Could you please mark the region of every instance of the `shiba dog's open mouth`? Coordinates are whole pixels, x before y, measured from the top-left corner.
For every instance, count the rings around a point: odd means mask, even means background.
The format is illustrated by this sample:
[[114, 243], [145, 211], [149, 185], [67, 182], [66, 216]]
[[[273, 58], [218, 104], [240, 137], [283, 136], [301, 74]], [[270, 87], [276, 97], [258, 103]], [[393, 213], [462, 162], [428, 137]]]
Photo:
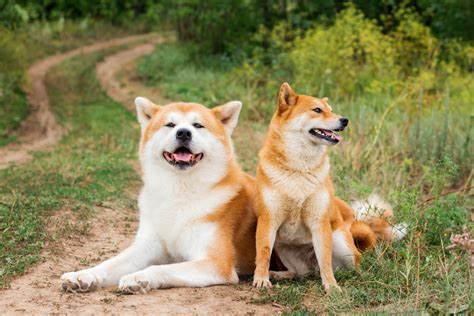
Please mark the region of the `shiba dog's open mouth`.
[[341, 131], [345, 128], [337, 129], [333, 131], [324, 129], [312, 128], [314, 129], [309, 130], [309, 133], [314, 136], [335, 144], [339, 142], [342, 138], [341, 136], [334, 132], [335, 131]]
[[163, 152], [163, 156], [168, 163], [181, 169], [185, 169], [194, 165], [201, 161], [203, 157], [203, 153], [193, 154], [190, 149], [184, 146], [176, 148], [175, 152], [171, 153], [166, 151]]

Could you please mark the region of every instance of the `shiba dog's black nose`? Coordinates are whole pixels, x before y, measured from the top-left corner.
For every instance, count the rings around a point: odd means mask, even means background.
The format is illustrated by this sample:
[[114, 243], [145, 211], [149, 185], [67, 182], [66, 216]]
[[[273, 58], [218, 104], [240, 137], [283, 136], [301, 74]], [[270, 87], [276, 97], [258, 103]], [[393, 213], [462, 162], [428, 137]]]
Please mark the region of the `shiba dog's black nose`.
[[349, 121], [349, 119], [345, 118], [340, 118], [340, 123], [345, 127], [348, 125]]
[[188, 142], [192, 139], [192, 135], [191, 131], [185, 128], [180, 128], [176, 133], [176, 139], [177, 139], [183, 142]]

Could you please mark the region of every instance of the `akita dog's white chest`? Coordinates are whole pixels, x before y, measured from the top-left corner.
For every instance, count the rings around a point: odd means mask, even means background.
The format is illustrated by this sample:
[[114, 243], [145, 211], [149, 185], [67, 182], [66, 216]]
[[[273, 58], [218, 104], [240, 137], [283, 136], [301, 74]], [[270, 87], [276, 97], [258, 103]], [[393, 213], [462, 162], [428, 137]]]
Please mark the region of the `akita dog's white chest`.
[[164, 196], [161, 194], [155, 194], [144, 189], [140, 197], [140, 224], [146, 226], [148, 232], [152, 237], [174, 261], [193, 260], [205, 257], [211, 245], [215, 243], [216, 239], [217, 224], [206, 220], [206, 216], [210, 215], [217, 211], [219, 207], [231, 199], [236, 191], [229, 189], [225, 189], [213, 190], [204, 194], [200, 193], [197, 197], [189, 194], [183, 195]]

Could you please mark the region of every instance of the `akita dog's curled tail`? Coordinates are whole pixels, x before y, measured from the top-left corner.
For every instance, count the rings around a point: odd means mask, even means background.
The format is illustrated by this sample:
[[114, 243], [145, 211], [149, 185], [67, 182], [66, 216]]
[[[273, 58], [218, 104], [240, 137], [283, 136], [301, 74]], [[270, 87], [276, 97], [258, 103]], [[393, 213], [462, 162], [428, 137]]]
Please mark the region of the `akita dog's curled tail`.
[[136, 100], [137, 114], [141, 127], [140, 158], [144, 185], [139, 197], [140, 221], [138, 232], [131, 246], [118, 255], [94, 267], [76, 272], [65, 273], [61, 278], [61, 289], [70, 292], [85, 292], [99, 288], [118, 284], [119, 290], [125, 293], [143, 293], [152, 289], [174, 287], [200, 287], [218, 284], [234, 284], [238, 282], [238, 274], [252, 274], [255, 267], [255, 241], [256, 219], [253, 205], [256, 188], [255, 180], [241, 170], [234, 155], [231, 135], [237, 123], [242, 103], [233, 101], [211, 109], [195, 103], [174, 103], [164, 106], [159, 106], [140, 96]]
[[[258, 287], [272, 286], [268, 278], [289, 278], [306, 274], [319, 268], [324, 288], [338, 287], [333, 272], [336, 267], [348, 267], [358, 262], [360, 258], [360, 251], [374, 246], [377, 239], [390, 240], [400, 239], [404, 234], [404, 227], [391, 227], [386, 219], [392, 215], [391, 207], [376, 196], [372, 196], [368, 202], [358, 201], [353, 206], [357, 212], [355, 217], [352, 208], [346, 203], [335, 196], [330, 174], [330, 165], [327, 147], [338, 143], [342, 138], [335, 132], [344, 130], [350, 120], [334, 113], [326, 98], [320, 99], [309, 96], [296, 94], [286, 82], [281, 87], [279, 93], [278, 107], [271, 121], [264, 145], [260, 152], [257, 173], [257, 190], [256, 207], [258, 219], [257, 230], [257, 252], [254, 285]], [[269, 272], [270, 255], [274, 247], [279, 257], [288, 270], [283, 272]], [[378, 208], [382, 209], [382, 214], [377, 213]]]

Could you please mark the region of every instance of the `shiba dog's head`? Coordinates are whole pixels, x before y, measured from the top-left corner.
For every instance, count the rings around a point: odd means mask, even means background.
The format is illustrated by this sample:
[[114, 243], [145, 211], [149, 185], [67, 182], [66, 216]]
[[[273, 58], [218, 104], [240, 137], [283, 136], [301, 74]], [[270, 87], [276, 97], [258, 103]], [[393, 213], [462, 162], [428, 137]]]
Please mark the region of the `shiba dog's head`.
[[272, 123], [277, 125], [288, 136], [302, 145], [332, 145], [336, 144], [341, 140], [341, 136], [336, 133], [336, 131], [343, 131], [350, 121], [348, 119], [332, 112], [332, 108], [329, 104], [327, 98], [320, 99], [310, 96], [296, 94], [289, 85], [288, 83], [283, 83], [279, 92], [278, 108], [273, 118]]
[[140, 158], [145, 171], [158, 170], [162, 172], [170, 171], [176, 174], [189, 174], [201, 170], [218, 172], [219, 168], [226, 164], [233, 155], [233, 149], [230, 136], [237, 123], [242, 104], [238, 101], [233, 101], [211, 109], [195, 103], [173, 103], [163, 106], [156, 105], [147, 99], [139, 96], [135, 101], [141, 129]]

